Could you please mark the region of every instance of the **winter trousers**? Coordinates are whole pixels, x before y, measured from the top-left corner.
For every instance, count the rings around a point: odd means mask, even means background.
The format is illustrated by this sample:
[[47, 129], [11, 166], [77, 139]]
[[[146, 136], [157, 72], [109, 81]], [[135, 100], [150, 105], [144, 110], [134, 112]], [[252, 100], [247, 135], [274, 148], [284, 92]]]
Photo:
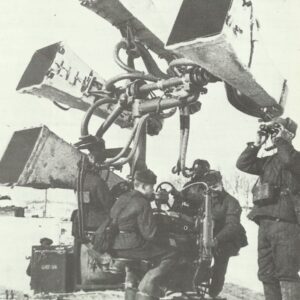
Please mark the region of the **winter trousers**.
[[[258, 279], [263, 282], [265, 297], [266, 300], [292, 300], [300, 299], [300, 285], [298, 273], [300, 269], [300, 225], [277, 220], [267, 219], [261, 219], [259, 223], [258, 244]], [[296, 294], [295, 298], [292, 294]]]
[[177, 262], [177, 257], [174, 252], [174, 256], [169, 257], [161, 260], [159, 264], [155, 267], [149, 270], [144, 276], [140, 282], [138, 288], [139, 292], [157, 298], [159, 298], [161, 293], [160, 288], [160, 283], [164, 278], [168, 276]]
[[[139, 248], [124, 250], [118, 250], [115, 256], [120, 257], [133, 259], [140, 260], [148, 260], [155, 266], [146, 272], [146, 273], [139, 283], [137, 289], [139, 294], [146, 295], [150, 297], [159, 298], [161, 293], [160, 287], [160, 283], [165, 279], [166, 279], [178, 261], [178, 253], [171, 248], [164, 249], [150, 243], [143, 248]], [[133, 268], [128, 268], [126, 274], [126, 286], [136, 288], [137, 281], [136, 274], [136, 270]]]
[[230, 256], [225, 253], [220, 253], [219, 255], [214, 257], [214, 264], [212, 268], [212, 274], [211, 283], [209, 289], [209, 294], [211, 297], [215, 297], [219, 295], [223, 288], [225, 280], [225, 277], [227, 269]]

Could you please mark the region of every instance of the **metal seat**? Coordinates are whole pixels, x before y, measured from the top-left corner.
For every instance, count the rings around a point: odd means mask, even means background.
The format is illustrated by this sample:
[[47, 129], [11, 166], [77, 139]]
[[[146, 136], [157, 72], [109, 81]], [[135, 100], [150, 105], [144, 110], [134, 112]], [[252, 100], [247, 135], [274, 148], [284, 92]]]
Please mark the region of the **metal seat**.
[[134, 259], [123, 258], [119, 257], [112, 257], [112, 258], [111, 262], [107, 271], [114, 274], [117, 274], [126, 272], [126, 269], [130, 268], [131, 269], [137, 267], [138, 267], [138, 261]]

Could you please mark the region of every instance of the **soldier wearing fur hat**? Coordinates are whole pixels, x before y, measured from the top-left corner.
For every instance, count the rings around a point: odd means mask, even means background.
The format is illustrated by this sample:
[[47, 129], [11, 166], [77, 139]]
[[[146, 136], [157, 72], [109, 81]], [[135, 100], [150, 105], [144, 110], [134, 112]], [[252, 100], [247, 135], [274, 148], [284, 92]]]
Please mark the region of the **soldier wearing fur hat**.
[[[291, 142], [296, 133], [297, 126], [295, 122], [288, 118], [285, 119], [279, 118], [268, 124], [261, 125], [255, 142], [248, 143], [247, 147], [240, 156], [237, 162], [237, 166], [240, 170], [250, 174], [257, 175], [258, 179], [252, 190], [254, 206], [248, 217], [259, 225], [258, 242], [258, 267], [259, 265], [258, 277], [263, 284], [265, 297], [266, 300], [293, 300], [300, 299], [300, 285], [298, 272], [300, 268], [300, 153], [295, 150]], [[268, 149], [277, 149], [276, 153], [272, 155], [261, 157], [258, 154], [262, 146], [270, 137], [273, 146]]]
[[138, 260], [149, 260], [154, 263], [154, 268], [149, 270], [138, 284], [137, 277], [133, 274], [127, 275], [131, 280], [126, 283], [125, 292], [125, 299], [130, 300], [138, 299], [143, 300], [158, 299], [160, 295], [160, 290], [158, 285], [162, 278], [171, 270], [175, 263], [175, 252], [170, 248], [161, 246], [155, 243], [158, 228], [153, 216], [153, 213], [150, 204], [154, 190], [153, 189], [156, 182], [156, 176], [150, 169], [140, 171], [136, 171], [134, 178], [134, 189], [123, 194], [118, 198], [111, 210], [111, 218], [115, 220], [118, 226], [119, 231], [114, 241], [113, 248], [116, 257], [120, 257]]

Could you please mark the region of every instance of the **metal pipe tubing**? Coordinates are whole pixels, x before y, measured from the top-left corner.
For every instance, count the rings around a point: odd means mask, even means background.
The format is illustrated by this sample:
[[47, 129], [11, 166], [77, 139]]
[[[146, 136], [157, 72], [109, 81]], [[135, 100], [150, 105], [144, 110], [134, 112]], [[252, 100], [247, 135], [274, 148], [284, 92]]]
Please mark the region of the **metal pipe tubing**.
[[184, 129], [180, 128], [180, 135], [179, 154], [177, 162], [177, 164], [174, 169], [174, 173], [180, 174], [181, 170], [182, 172], [181, 165], [181, 156], [183, 144]]
[[198, 100], [199, 93], [194, 93], [183, 100], [178, 98], [167, 98], [162, 100], [160, 99], [161, 98], [148, 100], [140, 104], [139, 109], [139, 113], [142, 114], [156, 112], [158, 107], [163, 110], [172, 108], [192, 103]]
[[127, 63], [128, 67], [129, 67], [135, 70], [135, 65], [134, 61], [135, 59], [133, 55], [129, 54], [127, 58]]
[[145, 66], [148, 72], [156, 77], [165, 79], [170, 77], [170, 76], [161, 71], [157, 64], [150, 53], [144, 46], [142, 43], [138, 42], [136, 42], [137, 47], [141, 56]]
[[193, 174], [193, 172], [187, 172], [186, 163], [186, 156], [188, 144], [189, 134], [190, 129], [185, 129], [184, 131], [183, 140], [183, 144], [181, 156], [181, 170], [184, 177], [191, 177]]
[[175, 174], [180, 174], [178, 173], [182, 172], [182, 167], [181, 160], [183, 149], [183, 141], [185, 130], [185, 128], [182, 119], [183, 111], [181, 107], [180, 112], [180, 132], [179, 149], [179, 154], [176, 166], [173, 167], [172, 172]]
[[89, 135], [88, 129], [88, 125], [91, 117], [96, 109], [100, 106], [104, 104], [111, 103], [115, 103], [118, 101], [111, 99], [113, 98], [106, 97], [96, 102], [91, 106], [90, 106], [88, 110], [87, 110], [81, 125], [81, 136], [85, 136]]
[[146, 120], [148, 119], [150, 115], [148, 114], [142, 117], [141, 118], [138, 124], [137, 132], [136, 132], [134, 140], [133, 147], [128, 157], [121, 161], [111, 164], [113, 166], [118, 166], [123, 165], [130, 161], [134, 155], [135, 151], [136, 152], [138, 145], [138, 141], [144, 125], [145, 125]]
[[164, 80], [162, 80], [156, 83], [145, 84], [143, 85], [139, 88], [139, 92], [144, 93], [142, 92], [147, 92], [156, 90], [160, 89], [164, 89], [181, 85], [185, 82], [184, 81], [182, 78], [178, 77], [175, 77]]
[[[137, 170], [143, 170], [147, 168], [146, 163], [146, 154], [147, 134], [147, 126], [142, 125], [137, 142], [137, 147], [130, 162], [130, 169], [131, 167], [130, 174], [133, 179], [134, 175]], [[138, 123], [138, 120], [135, 121]]]
[[120, 74], [108, 80], [105, 85], [105, 89], [109, 91], [110, 90], [111, 90], [116, 82], [127, 79], [134, 80], [138, 79], [143, 80], [156, 82], [160, 79], [152, 75], [146, 75], [141, 73], [137, 73], [137, 72], [135, 73], [128, 73]]
[[134, 138], [136, 131], [138, 127], [138, 122], [133, 129], [129, 138], [126, 144], [120, 152], [114, 157], [110, 159], [108, 159], [104, 162], [103, 166], [109, 166], [110, 164], [115, 162], [121, 158], [126, 152], [128, 150], [131, 143]]
[[96, 136], [100, 137], [101, 135], [101, 138], [108, 129], [121, 114], [123, 112], [123, 108], [119, 105], [121, 104], [117, 104], [116, 106], [109, 116], [106, 118], [97, 131]]
[[182, 127], [183, 127], [183, 131], [182, 148], [181, 147], [182, 152], [180, 154], [180, 166], [182, 173], [184, 177], [191, 177], [193, 173], [191, 172], [187, 172], [186, 167], [186, 157], [188, 144], [190, 128], [190, 119], [189, 110], [187, 106], [186, 105], [183, 109], [183, 113], [181, 117]]
[[[122, 49], [127, 50], [128, 43], [127, 42], [125, 39], [122, 39], [116, 46], [114, 50], [113, 56], [115, 61], [119, 67], [130, 73], [136, 73], [140, 72], [136, 70], [128, 63], [128, 65], [125, 64], [121, 59], [119, 55], [120, 50]], [[130, 54], [129, 55], [130, 57]]]
[[193, 173], [189, 173], [188, 174], [187, 169], [185, 164], [186, 160], [187, 147], [188, 143], [190, 126], [190, 119], [189, 110], [187, 106], [184, 106], [184, 107], [180, 109], [180, 136], [179, 153], [179, 157], [177, 161], [177, 166], [173, 167], [172, 171], [174, 174], [182, 172], [182, 173], [184, 177], [191, 177]]

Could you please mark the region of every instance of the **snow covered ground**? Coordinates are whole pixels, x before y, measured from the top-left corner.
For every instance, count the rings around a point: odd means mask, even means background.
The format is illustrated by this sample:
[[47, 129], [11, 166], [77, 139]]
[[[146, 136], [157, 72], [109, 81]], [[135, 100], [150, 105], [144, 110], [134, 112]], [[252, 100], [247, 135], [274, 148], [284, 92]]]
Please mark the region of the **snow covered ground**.
[[[70, 233], [71, 226], [70, 222], [62, 222], [56, 218], [28, 218], [0, 217], [0, 238], [1, 242], [0, 253], [0, 285], [9, 289], [20, 290], [26, 293], [30, 293], [29, 282], [29, 278], [25, 272], [29, 262], [25, 257], [31, 255], [31, 245], [39, 245], [39, 239], [45, 236], [53, 239], [55, 245], [61, 242], [68, 243], [72, 241]], [[231, 259], [229, 265], [226, 281], [232, 283], [246, 287], [256, 291], [261, 291], [262, 287], [256, 276], [257, 270], [256, 255], [256, 246], [257, 226], [246, 218], [244, 212], [242, 221], [247, 231], [249, 246], [242, 249], [240, 255]], [[67, 233], [61, 234], [62, 229], [65, 229]]]
[[257, 240], [258, 226], [253, 222], [246, 218], [247, 212], [244, 211], [242, 217], [242, 223], [246, 230], [249, 245], [241, 249], [239, 256], [234, 257], [230, 259], [229, 265], [226, 278], [226, 282], [230, 282], [239, 285], [243, 286], [255, 291], [262, 292], [262, 285], [257, 278], [257, 269], [258, 271], [257, 262]]
[[[0, 217], [0, 238], [1, 242], [0, 253], [0, 286], [10, 289], [23, 291], [25, 293], [30, 292], [30, 288], [29, 285], [30, 279], [25, 272], [30, 260], [25, 258], [31, 255], [31, 245], [39, 245], [40, 238], [45, 237], [50, 237], [56, 245], [61, 242], [66, 243], [70, 243], [70, 232], [71, 226], [70, 222], [62, 222], [58, 219], [52, 218], [27, 218], [5, 217]], [[62, 229], [66, 229], [66, 232], [62, 234]]]

